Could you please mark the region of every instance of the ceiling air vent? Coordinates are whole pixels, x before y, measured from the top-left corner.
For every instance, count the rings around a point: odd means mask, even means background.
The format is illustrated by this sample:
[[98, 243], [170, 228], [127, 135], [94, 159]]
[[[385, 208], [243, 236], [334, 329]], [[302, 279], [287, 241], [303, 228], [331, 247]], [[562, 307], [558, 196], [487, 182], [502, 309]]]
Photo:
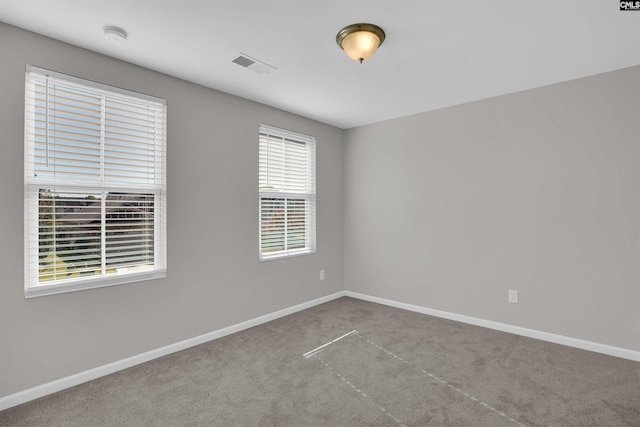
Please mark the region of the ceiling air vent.
[[269, 72], [277, 68], [270, 65], [249, 56], [245, 54], [241, 53], [241, 55], [234, 59], [232, 62], [260, 74], [269, 74]]

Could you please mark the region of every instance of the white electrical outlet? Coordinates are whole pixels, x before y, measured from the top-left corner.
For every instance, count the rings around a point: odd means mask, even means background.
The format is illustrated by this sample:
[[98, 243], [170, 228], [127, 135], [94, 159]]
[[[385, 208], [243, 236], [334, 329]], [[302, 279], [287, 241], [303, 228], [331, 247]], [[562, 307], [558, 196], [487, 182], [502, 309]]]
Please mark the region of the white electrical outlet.
[[320, 276], [319, 274], [320, 280], [324, 280], [325, 276], [325, 272], [324, 270], [320, 270]]
[[519, 298], [517, 290], [509, 290], [508, 293], [508, 302], [511, 303], [518, 303], [518, 298]]

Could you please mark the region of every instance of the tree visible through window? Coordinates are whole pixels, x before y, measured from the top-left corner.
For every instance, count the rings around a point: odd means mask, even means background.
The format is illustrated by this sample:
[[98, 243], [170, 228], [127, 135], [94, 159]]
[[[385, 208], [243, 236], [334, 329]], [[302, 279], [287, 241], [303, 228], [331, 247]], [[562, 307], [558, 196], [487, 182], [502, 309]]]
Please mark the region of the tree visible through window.
[[263, 125], [260, 129], [259, 140], [260, 241], [260, 259], [264, 260], [315, 252], [315, 138]]

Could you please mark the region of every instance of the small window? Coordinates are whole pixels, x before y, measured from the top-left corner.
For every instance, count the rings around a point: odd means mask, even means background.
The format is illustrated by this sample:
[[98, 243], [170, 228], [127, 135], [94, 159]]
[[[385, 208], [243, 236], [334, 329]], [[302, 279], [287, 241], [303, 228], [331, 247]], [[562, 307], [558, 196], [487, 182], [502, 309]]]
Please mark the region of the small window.
[[259, 135], [259, 244], [261, 261], [310, 253], [315, 253], [315, 225], [316, 205], [315, 182], [315, 137], [308, 136], [264, 125], [261, 125]]
[[165, 169], [166, 135], [165, 130], [166, 104], [164, 100], [119, 89], [34, 67], [28, 65], [26, 75], [25, 106], [25, 296], [30, 297], [157, 278], [166, 276], [166, 190]]

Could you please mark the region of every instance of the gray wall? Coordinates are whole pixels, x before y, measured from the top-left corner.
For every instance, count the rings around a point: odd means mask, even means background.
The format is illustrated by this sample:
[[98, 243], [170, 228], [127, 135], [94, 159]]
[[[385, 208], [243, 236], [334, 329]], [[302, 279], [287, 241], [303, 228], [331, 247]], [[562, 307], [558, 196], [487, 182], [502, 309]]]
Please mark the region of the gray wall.
[[[0, 23], [0, 397], [346, 289], [389, 299], [640, 351], [639, 219], [640, 211], [640, 67], [344, 131], [339, 129], [121, 62]], [[24, 300], [23, 291], [23, 148], [24, 70], [28, 63], [168, 99], [168, 247], [169, 277], [165, 279]], [[260, 264], [257, 259], [257, 129], [261, 122], [317, 136], [318, 197], [318, 254]], [[520, 304], [507, 303], [507, 288], [520, 290]], [[318, 270], [326, 269], [326, 281], [318, 281]]]
[[[342, 131], [333, 127], [153, 72], [0, 23], [0, 397], [269, 313], [343, 290], [343, 172]], [[23, 186], [24, 74], [27, 63], [168, 99], [168, 279], [164, 279], [25, 300], [23, 293]], [[258, 127], [261, 122], [313, 135], [317, 137], [317, 254], [263, 263], [258, 263], [258, 193], [257, 189]], [[326, 280], [319, 282], [319, 269], [326, 269]]]
[[[640, 181], [640, 66], [619, 71], [353, 129], [345, 132], [345, 285], [348, 290], [398, 301], [640, 351], [639, 211]], [[507, 304], [507, 289], [520, 290], [520, 304]]]

